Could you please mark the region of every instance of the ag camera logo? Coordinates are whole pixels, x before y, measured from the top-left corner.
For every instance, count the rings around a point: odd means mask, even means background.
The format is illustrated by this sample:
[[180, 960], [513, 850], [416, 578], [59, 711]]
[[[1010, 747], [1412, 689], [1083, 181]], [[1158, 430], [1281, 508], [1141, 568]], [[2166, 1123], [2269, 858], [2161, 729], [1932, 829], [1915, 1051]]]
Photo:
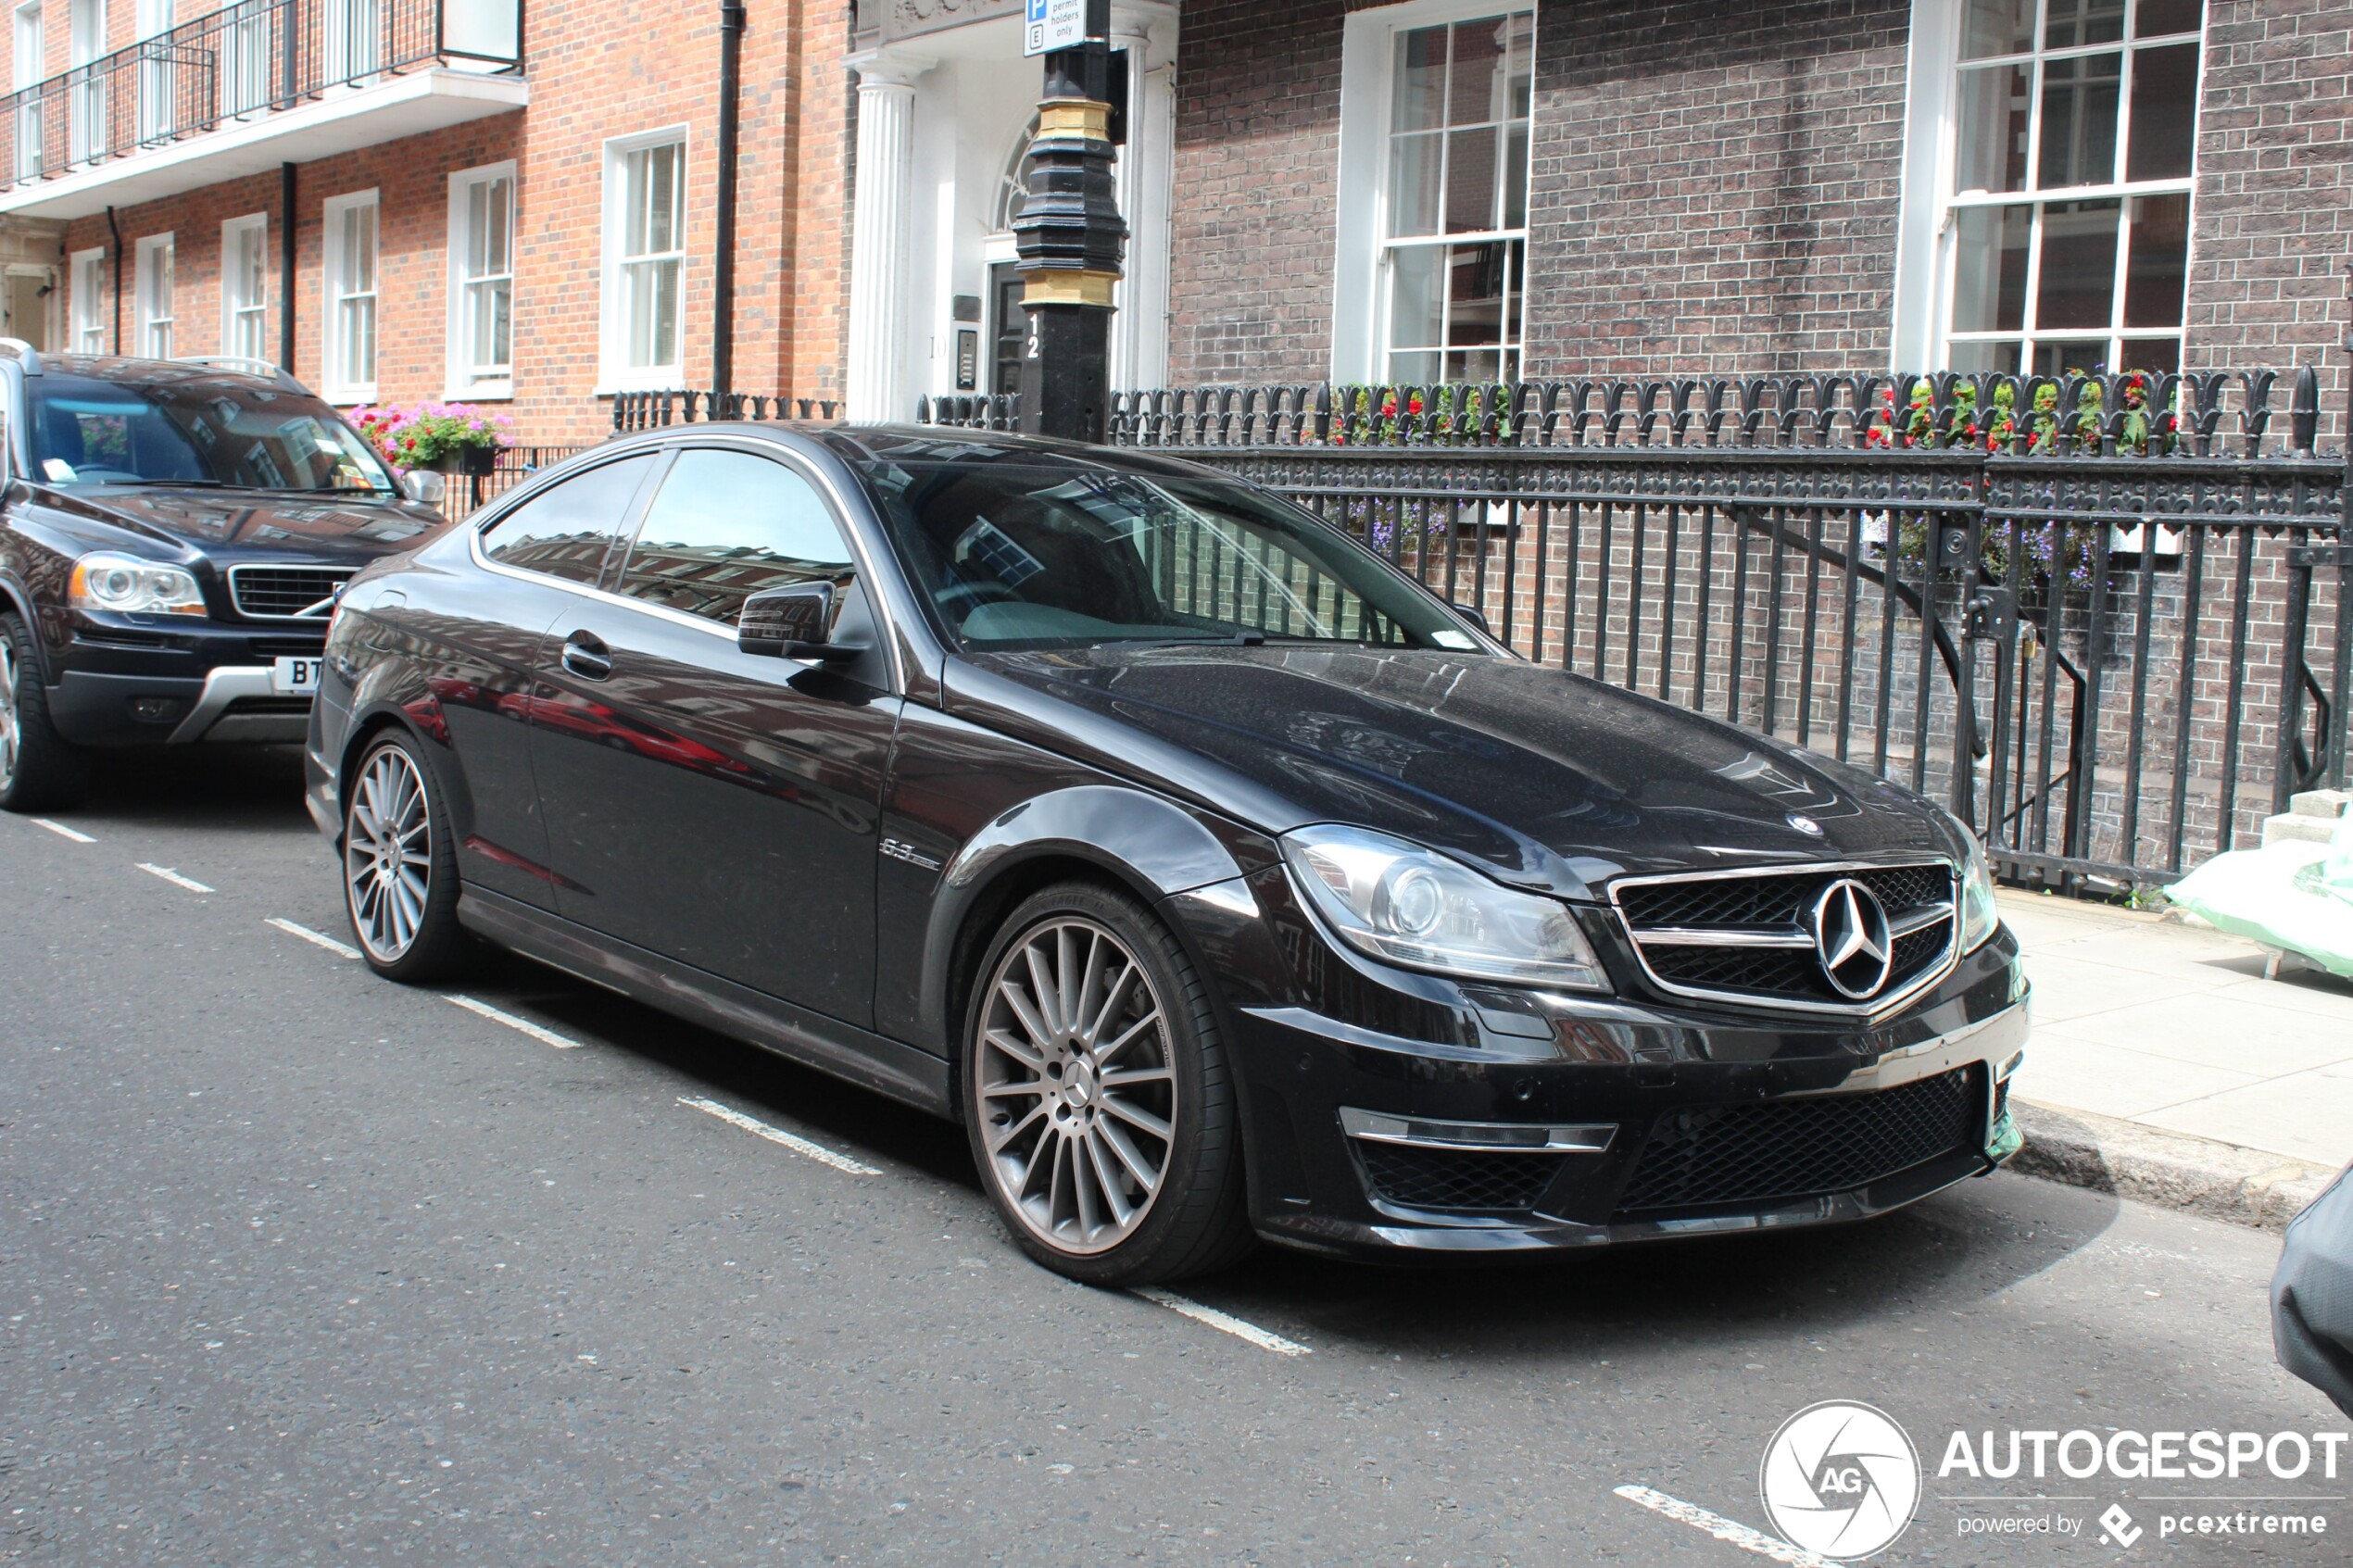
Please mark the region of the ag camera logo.
[[1919, 1496], [1922, 1473], [1917, 1451], [1904, 1429], [1883, 1412], [1864, 1403], [1832, 1400], [1811, 1405], [1785, 1421], [1769, 1442], [1760, 1471], [1760, 1499], [1770, 1525], [1786, 1541], [1822, 1557], [1851, 1560], [1868, 1557], [1892, 1545], [1907, 1527]]

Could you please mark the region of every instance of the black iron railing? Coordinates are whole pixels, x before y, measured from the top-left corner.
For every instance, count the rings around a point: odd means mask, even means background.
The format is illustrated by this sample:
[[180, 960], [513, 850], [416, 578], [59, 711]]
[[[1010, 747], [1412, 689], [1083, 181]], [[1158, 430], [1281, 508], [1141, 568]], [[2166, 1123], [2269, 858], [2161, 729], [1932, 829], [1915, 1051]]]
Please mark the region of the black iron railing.
[[339, 88], [360, 86], [422, 67], [459, 65], [481, 69], [520, 69], [520, 0], [239, 0], [202, 17], [18, 91], [0, 102], [0, 191], [57, 177], [288, 108]]
[[[1980, 832], [2007, 876], [2032, 881], [2157, 884], [2248, 835], [2296, 790], [2346, 780], [2346, 717], [2353, 668], [2353, 554], [2347, 549], [2347, 458], [2323, 445], [2318, 376], [2309, 370], [2172, 377], [1780, 376], [1575, 381], [1496, 387], [1229, 387], [1125, 394], [1114, 400], [1113, 441], [1206, 463], [1284, 493], [1486, 619], [1522, 655], [1734, 721], [1935, 794]], [[923, 421], [988, 431], [1016, 424], [1013, 397], [926, 399]], [[653, 395], [615, 412], [617, 429], [710, 417], [708, 395]], [[1760, 747], [1750, 772], [1805, 815], [1829, 809]], [[831, 409], [771, 399], [783, 417], [830, 417]]]
[[525, 481], [537, 471], [589, 448], [579, 445], [516, 445], [498, 450], [490, 473], [481, 475], [450, 475], [441, 510], [453, 520], [464, 517]]

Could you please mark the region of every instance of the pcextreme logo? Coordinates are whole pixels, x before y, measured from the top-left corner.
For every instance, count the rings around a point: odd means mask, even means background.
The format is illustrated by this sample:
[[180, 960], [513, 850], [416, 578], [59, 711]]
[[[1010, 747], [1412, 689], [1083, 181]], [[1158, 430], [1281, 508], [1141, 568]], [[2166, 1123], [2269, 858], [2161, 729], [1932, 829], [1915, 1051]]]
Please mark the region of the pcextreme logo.
[[1865, 1404], [1832, 1399], [1809, 1406], [1785, 1421], [1769, 1442], [1760, 1471], [1760, 1499], [1772, 1527], [1789, 1543], [1823, 1557], [1846, 1560], [1868, 1558], [1893, 1544], [1908, 1525], [1920, 1493], [1922, 1472], [1917, 1450], [1903, 1428], [1884, 1412]]

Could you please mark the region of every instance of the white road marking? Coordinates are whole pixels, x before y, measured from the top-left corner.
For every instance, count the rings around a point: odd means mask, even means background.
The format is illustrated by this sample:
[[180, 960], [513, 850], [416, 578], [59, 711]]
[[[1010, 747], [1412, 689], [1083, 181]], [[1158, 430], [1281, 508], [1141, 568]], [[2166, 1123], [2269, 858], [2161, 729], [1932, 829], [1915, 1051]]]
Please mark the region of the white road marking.
[[1313, 1354], [1312, 1348], [1229, 1314], [1157, 1287], [1132, 1287], [1131, 1294], [1280, 1356], [1294, 1357]]
[[837, 1152], [785, 1130], [773, 1126], [710, 1098], [679, 1097], [678, 1103], [714, 1117], [781, 1147], [849, 1174], [862, 1176], [881, 1175], [882, 1170]]
[[137, 868], [170, 884], [189, 891], [200, 894], [212, 894], [218, 892], [214, 888], [179, 873], [174, 870], [145, 862], [139, 862]]
[[95, 838], [65, 825], [45, 818], [28, 819], [32, 824], [74, 842], [82, 844], [93, 844], [97, 842]]
[[477, 1014], [503, 1024], [553, 1047], [560, 1049], [580, 1048], [583, 1043], [569, 1038], [531, 1022], [488, 1005], [470, 997], [453, 994], [447, 997], [450, 1002]]
[[1719, 1540], [1795, 1568], [1842, 1568], [1837, 1562], [1645, 1486], [1625, 1485], [1614, 1487], [1615, 1494], [1655, 1512], [1708, 1532]]
[[359, 960], [363, 956], [357, 948], [299, 924], [276, 917], [270, 917], [264, 923], [347, 960]]

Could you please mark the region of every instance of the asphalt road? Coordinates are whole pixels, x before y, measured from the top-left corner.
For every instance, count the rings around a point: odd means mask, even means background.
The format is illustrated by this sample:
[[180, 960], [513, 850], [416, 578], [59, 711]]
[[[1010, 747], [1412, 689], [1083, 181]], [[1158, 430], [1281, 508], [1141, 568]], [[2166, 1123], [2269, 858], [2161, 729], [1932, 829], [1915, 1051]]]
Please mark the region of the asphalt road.
[[[1639, 1250], [1505, 1271], [1393, 1273], [1270, 1252], [1184, 1295], [1237, 1321], [1223, 1327], [1134, 1295], [1082, 1289], [1030, 1266], [999, 1233], [955, 1130], [526, 963], [502, 966], [463, 993], [542, 1035], [432, 991], [399, 988], [270, 921], [346, 939], [331, 860], [303, 815], [291, 760], [264, 755], [145, 767], [58, 825], [0, 817], [0, 1559], [46, 1563], [1717, 1563], [1768, 1560], [1617, 1494], [1636, 1485], [1759, 1528], [1758, 1460], [1782, 1420], [1823, 1399], [1869, 1400], [1903, 1423], [1931, 1468], [1915, 1523], [1882, 1562], [2345, 1562], [2353, 1481], [2209, 1485], [1940, 1480], [1933, 1469], [1955, 1428], [2342, 1430], [2345, 1419], [2272, 1364], [2263, 1302], [2276, 1238], [2001, 1175], [1862, 1228]], [[2159, 1540], [2155, 1499], [2190, 1494], [2321, 1498], [2331, 1537]], [[2095, 1515], [2114, 1501], [2149, 1528], [2134, 1547], [1960, 1535], [1962, 1517]], [[686, 1101], [701, 1100], [839, 1158], [847, 1170]]]

